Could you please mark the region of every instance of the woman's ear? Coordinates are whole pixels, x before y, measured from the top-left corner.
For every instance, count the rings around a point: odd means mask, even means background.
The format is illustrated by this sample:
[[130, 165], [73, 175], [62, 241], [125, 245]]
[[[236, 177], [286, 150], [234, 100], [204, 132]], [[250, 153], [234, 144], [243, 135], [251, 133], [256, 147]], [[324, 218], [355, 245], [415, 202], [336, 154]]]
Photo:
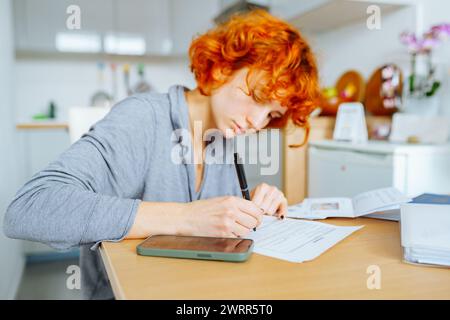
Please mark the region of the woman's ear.
[[229, 76], [229, 75], [226, 74], [223, 69], [218, 68], [214, 68], [212, 72], [212, 76], [214, 80], [220, 83], [225, 83]]

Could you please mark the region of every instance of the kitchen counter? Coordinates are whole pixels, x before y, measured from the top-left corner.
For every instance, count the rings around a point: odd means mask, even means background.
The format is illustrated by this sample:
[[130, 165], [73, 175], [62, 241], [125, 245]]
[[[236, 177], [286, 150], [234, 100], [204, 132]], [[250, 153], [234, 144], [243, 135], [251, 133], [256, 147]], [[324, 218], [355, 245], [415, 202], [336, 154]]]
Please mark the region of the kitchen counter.
[[66, 122], [56, 121], [52, 121], [48, 120], [50, 121], [39, 121], [21, 122], [16, 124], [16, 129], [21, 130], [25, 130], [44, 129], [68, 129], [68, 123]]

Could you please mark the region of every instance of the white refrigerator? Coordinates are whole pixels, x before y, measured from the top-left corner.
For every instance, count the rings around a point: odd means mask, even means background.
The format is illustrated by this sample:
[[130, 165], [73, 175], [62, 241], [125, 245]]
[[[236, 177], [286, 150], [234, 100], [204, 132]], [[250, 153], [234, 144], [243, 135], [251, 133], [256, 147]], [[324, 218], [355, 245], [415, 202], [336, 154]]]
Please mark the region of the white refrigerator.
[[450, 144], [434, 145], [412, 144], [394, 144], [382, 141], [370, 141], [364, 144], [355, 144], [330, 140], [323, 140], [310, 143], [308, 151], [308, 197], [352, 197], [359, 193], [374, 189], [392, 186], [397, 188], [408, 196], [413, 197], [424, 192], [443, 194], [450, 194]]

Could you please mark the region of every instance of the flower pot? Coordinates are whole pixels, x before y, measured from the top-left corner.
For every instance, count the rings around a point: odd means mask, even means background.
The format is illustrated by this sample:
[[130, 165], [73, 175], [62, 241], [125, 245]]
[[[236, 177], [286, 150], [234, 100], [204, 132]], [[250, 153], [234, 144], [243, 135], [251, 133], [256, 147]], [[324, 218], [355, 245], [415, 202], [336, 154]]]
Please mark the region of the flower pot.
[[408, 96], [403, 98], [403, 105], [400, 111], [403, 113], [431, 116], [436, 116], [440, 114], [440, 101], [439, 96], [425, 97], [419, 98]]

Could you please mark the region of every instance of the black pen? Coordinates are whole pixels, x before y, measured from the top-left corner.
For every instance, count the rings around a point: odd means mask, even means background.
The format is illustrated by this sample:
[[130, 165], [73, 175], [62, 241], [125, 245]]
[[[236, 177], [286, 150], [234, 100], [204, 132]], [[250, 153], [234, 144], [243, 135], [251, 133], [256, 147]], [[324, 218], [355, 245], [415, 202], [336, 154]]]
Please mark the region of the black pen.
[[[250, 200], [250, 196], [248, 188], [247, 182], [243, 165], [239, 156], [237, 152], [235, 152], [234, 155], [234, 162], [241, 190], [243, 198], [247, 199], [245, 200]], [[252, 229], [256, 232], [256, 227]]]

